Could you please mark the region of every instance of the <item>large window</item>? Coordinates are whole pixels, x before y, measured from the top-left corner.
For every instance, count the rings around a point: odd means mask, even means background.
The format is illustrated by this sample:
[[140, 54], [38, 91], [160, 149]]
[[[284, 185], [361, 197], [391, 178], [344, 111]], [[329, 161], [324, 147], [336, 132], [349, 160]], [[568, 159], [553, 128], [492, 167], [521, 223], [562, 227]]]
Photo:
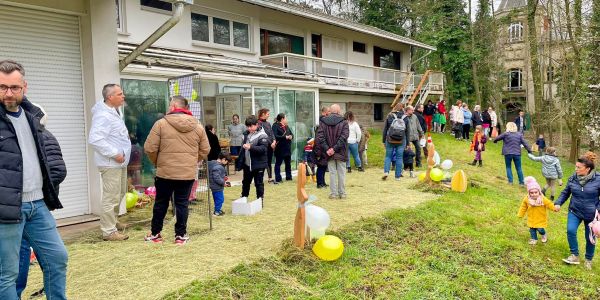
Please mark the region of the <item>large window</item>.
[[519, 42], [523, 40], [523, 26], [521, 22], [517, 22], [519, 23], [513, 23], [509, 26], [508, 33], [509, 38], [508, 39], [509, 42]]
[[191, 16], [192, 38], [194, 41], [207, 42], [222, 45], [248, 49], [250, 48], [249, 25], [242, 22], [232, 21], [222, 18], [213, 17], [200, 14], [192, 13]]
[[152, 127], [157, 120], [163, 117], [167, 110], [168, 92], [168, 87], [165, 81], [152, 81], [123, 79], [121, 82], [124, 93], [127, 95], [127, 104], [124, 110], [124, 120], [129, 133], [132, 146], [131, 157], [128, 167], [128, 176], [132, 183], [137, 188], [145, 187], [153, 185], [155, 168], [144, 153], [143, 147], [147, 137]]
[[374, 121], [383, 121], [383, 104], [381, 103], [374, 103], [373, 106]]
[[512, 69], [509, 71], [508, 78], [508, 89], [511, 90], [521, 90], [523, 89], [522, 82], [522, 70], [520, 69]]
[[386, 49], [377, 47], [374, 47], [374, 66], [385, 68], [392, 69], [400, 70], [400, 54], [399, 52]]
[[260, 32], [261, 51], [261, 55], [265, 55], [282, 53], [286, 52], [304, 55], [304, 38], [287, 34], [261, 29]]

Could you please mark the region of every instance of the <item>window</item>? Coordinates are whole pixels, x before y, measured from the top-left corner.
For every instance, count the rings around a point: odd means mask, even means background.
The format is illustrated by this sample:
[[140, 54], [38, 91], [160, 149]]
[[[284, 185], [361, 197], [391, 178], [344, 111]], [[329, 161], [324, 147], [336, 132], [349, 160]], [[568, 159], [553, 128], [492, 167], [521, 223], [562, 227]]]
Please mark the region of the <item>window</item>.
[[304, 56], [304, 39], [301, 37], [262, 29], [260, 30], [261, 36], [261, 55], [265, 55], [281, 53], [285, 52], [299, 54]]
[[379, 103], [374, 103], [373, 106], [373, 111], [374, 121], [383, 121], [383, 104]]
[[241, 23], [237, 22], [233, 22], [233, 34], [234, 46], [237, 47], [245, 48], [249, 48], [249, 28], [248, 24]]
[[552, 66], [548, 66], [547, 71], [547, 76], [546, 80], [549, 82], [554, 81], [554, 76], [555, 78], [554, 71], [554, 67]]
[[353, 51], [356, 52], [362, 53], [366, 53], [366, 45], [367, 44], [354, 41], [353, 44]]
[[192, 39], [198, 41], [209, 42], [209, 21], [208, 16], [197, 14], [191, 13], [192, 29]]
[[322, 56], [322, 39], [321, 35], [313, 34], [312, 33], [311, 40], [311, 52], [313, 57], [317, 57], [321, 58]]
[[377, 47], [374, 47], [374, 66], [384, 68], [400, 70], [400, 54], [399, 52], [381, 48]]
[[140, 4], [144, 7], [148, 7], [156, 9], [168, 11], [172, 11], [172, 3], [156, 0], [140, 0]]
[[214, 43], [226, 45], [230, 45], [230, 22], [227, 20], [222, 19], [218, 18], [213, 18], [213, 39]]
[[216, 44], [236, 47], [250, 49], [249, 25], [245, 23], [214, 17], [207, 16], [202, 14], [192, 13], [191, 16], [192, 38], [194, 41], [207, 42]]
[[511, 69], [509, 72], [508, 77], [509, 75], [508, 82], [508, 90], [521, 90], [523, 89], [522, 84], [522, 70], [520, 69]]
[[117, 24], [117, 28], [118, 32], [124, 32], [123, 15], [123, 10], [121, 0], [115, 0], [116, 10], [116, 16], [117, 16], [116, 20]]
[[523, 40], [523, 26], [521, 22], [517, 22], [519, 23], [513, 23], [509, 26], [508, 33], [509, 38], [508, 39], [509, 42], [519, 42]]

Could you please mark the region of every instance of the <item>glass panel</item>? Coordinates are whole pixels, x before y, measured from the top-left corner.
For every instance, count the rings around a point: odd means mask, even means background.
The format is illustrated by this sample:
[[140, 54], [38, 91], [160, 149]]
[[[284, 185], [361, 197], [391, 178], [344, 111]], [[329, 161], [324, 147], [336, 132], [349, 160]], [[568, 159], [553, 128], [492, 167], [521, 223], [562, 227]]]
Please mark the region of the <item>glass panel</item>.
[[208, 16], [193, 13], [191, 14], [192, 34], [192, 39], [194, 40], [208, 42], [209, 40], [209, 31]]
[[288, 124], [294, 136], [291, 147], [292, 147], [291, 160], [292, 158], [292, 166], [295, 170], [297, 161], [297, 153], [298, 155], [297, 146], [298, 138], [296, 130], [296, 118], [295, 95], [295, 90], [279, 90], [279, 109], [278, 113], [284, 113], [287, 118]]
[[292, 36], [291, 39], [291, 52], [296, 54], [303, 55], [304, 55], [304, 40], [302, 37]]
[[150, 7], [163, 10], [172, 11], [172, 5], [171, 3], [159, 0], [140, 0], [141, 7], [142, 6]]
[[128, 168], [128, 176], [136, 188], [151, 186], [154, 184], [154, 175], [155, 169], [144, 153], [143, 146], [150, 131], [156, 120], [162, 118], [167, 110], [168, 92], [167, 82], [122, 79], [121, 83], [126, 98], [126, 103], [124, 111], [124, 120], [129, 132], [132, 145], [132, 150], [130, 162]]
[[230, 28], [229, 21], [227, 20], [222, 19], [218, 18], [213, 18], [213, 39], [214, 43], [226, 45], [230, 45]]
[[308, 138], [314, 137], [315, 111], [315, 100], [314, 102], [315, 94], [311, 91], [296, 91], [295, 95], [296, 105], [295, 103], [296, 115], [296, 130], [294, 131], [296, 144], [295, 147], [297, 156], [295, 157], [296, 161], [303, 159], [304, 148]]
[[248, 25], [243, 23], [233, 22], [233, 28], [234, 46], [239, 47], [245, 48], [249, 48], [249, 44]]
[[275, 96], [276, 90], [269, 88], [255, 88], [255, 113], [259, 113], [257, 111], [263, 108], [268, 108], [270, 111], [270, 118], [267, 120], [272, 124], [274, 119], [276, 115], [275, 106]]

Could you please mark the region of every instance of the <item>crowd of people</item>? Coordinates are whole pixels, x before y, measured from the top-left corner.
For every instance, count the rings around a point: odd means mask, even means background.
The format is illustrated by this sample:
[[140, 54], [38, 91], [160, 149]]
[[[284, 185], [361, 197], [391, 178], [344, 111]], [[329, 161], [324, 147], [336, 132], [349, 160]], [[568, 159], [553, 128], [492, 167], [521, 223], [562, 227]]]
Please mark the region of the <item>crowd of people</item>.
[[[35, 251], [44, 276], [44, 292], [48, 299], [66, 299], [67, 252], [50, 211], [63, 208], [59, 198], [59, 187], [67, 172], [58, 142], [46, 128], [47, 114], [26, 98], [27, 85], [24, 68], [14, 60], [0, 61], [0, 151], [2, 159], [0, 175], [4, 180], [1, 187], [0, 218], [0, 299], [19, 299], [27, 281], [30, 246]], [[184, 245], [190, 240], [187, 231], [189, 196], [198, 173], [198, 165], [206, 161], [209, 172], [209, 186], [215, 202], [214, 216], [222, 216], [227, 173], [224, 166], [236, 159], [236, 169], [243, 171], [241, 198], [249, 198], [251, 182], [255, 185], [257, 199], [265, 200], [264, 177], [274, 184], [283, 183], [282, 164], [286, 181], [292, 180], [291, 161], [295, 136], [284, 113], [277, 114], [274, 125], [269, 122], [270, 112], [265, 108], [259, 110], [257, 115], [247, 116], [241, 125], [239, 115], [234, 115], [228, 130], [230, 138], [230, 152], [222, 152], [214, 126], [202, 126], [189, 109], [188, 99], [174, 95], [170, 99], [168, 112], [152, 126], [143, 148], [150, 161], [156, 166], [155, 186], [156, 194], [150, 231], [143, 239], [148, 242], [163, 243], [163, 222], [172, 198], [175, 207], [176, 217], [174, 244]], [[516, 168], [519, 184], [528, 188], [517, 215], [528, 217], [532, 245], [536, 244], [539, 233], [543, 242], [547, 242], [547, 209], [558, 211], [570, 200], [566, 232], [571, 254], [562, 261], [569, 264], [580, 264], [577, 232], [582, 222], [586, 233], [585, 267], [591, 269], [595, 246], [591, 239], [589, 226], [600, 209], [600, 173], [596, 172], [597, 156], [590, 151], [577, 160], [574, 174], [567, 179], [565, 188], [554, 201], [556, 185], [563, 185], [563, 172], [554, 147], [547, 147], [542, 135], [535, 142], [539, 156], [535, 155], [522, 134], [528, 127], [523, 111], [513, 122], [508, 122], [504, 133], [497, 135], [497, 115], [491, 107], [484, 111], [477, 105], [470, 111], [468, 105], [459, 101], [451, 107], [449, 119], [456, 139], [471, 140], [470, 149], [476, 153], [472, 164], [482, 166], [482, 157], [488, 137], [495, 143], [502, 141], [508, 182], [513, 184], [512, 165]], [[118, 222], [118, 210], [128, 188], [127, 166], [132, 154], [132, 144], [119, 109], [124, 104], [125, 96], [119, 84], [106, 84], [102, 90], [103, 100], [94, 106], [88, 141], [94, 151], [94, 157], [102, 182], [100, 225], [103, 240], [111, 242], [127, 240], [128, 236], [122, 232], [127, 225]], [[363, 172], [368, 160], [367, 154], [369, 134], [351, 110], [342, 115], [339, 104], [323, 107], [313, 137], [308, 138], [301, 157], [308, 164], [307, 172], [319, 188], [329, 187], [329, 199], [343, 199], [348, 196], [345, 186], [346, 174], [352, 171], [351, 158], [357, 172]], [[414, 162], [417, 168], [422, 166], [421, 151], [427, 156], [422, 140], [427, 131], [445, 132], [446, 108], [443, 100], [435, 104], [429, 102], [416, 108], [398, 103], [387, 116], [382, 134], [385, 153], [383, 181], [387, 179], [393, 164], [395, 180], [400, 180], [404, 168], [414, 177]], [[533, 177], [524, 178], [521, 163], [521, 149], [527, 150], [529, 158], [542, 164], [542, 174], [547, 182], [543, 189]], [[330, 174], [329, 186], [325, 181], [325, 172]], [[471, 124], [474, 128], [474, 139], [470, 139]], [[271, 167], [274, 154], [275, 158], [275, 175]]]

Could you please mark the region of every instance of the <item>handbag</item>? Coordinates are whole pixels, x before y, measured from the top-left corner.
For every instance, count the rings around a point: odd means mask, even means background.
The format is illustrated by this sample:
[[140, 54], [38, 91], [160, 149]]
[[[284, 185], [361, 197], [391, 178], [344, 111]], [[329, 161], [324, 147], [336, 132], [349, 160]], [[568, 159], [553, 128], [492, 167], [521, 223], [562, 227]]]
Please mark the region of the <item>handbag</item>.
[[589, 237], [590, 242], [594, 245], [595, 245], [597, 240], [600, 236], [600, 212], [597, 210], [593, 221], [589, 223], [590, 230]]

